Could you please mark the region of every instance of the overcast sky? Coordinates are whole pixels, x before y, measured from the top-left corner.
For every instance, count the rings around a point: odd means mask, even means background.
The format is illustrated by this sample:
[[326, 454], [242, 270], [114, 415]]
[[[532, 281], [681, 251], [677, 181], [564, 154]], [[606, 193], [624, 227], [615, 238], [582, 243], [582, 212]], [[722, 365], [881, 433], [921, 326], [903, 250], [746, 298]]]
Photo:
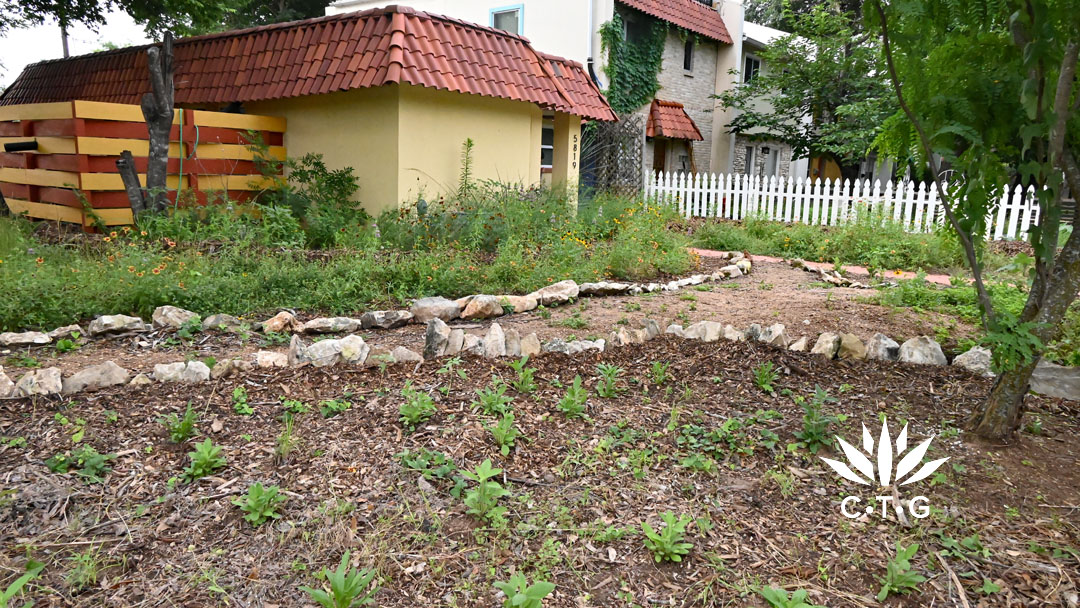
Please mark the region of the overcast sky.
[[[59, 25], [53, 23], [30, 28], [12, 30], [0, 39], [0, 86], [10, 85], [26, 65], [43, 60], [63, 57]], [[106, 22], [96, 33], [82, 26], [75, 26], [69, 33], [69, 49], [72, 56], [101, 50], [106, 42], [122, 46], [149, 42], [142, 29], [126, 13], [114, 12], [108, 15]]]

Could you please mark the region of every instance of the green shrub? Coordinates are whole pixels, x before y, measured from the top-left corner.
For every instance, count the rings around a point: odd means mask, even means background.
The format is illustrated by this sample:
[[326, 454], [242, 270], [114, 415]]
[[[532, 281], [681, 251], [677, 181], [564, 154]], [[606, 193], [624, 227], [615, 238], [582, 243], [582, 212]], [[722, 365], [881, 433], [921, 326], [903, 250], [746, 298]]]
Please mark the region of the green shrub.
[[189, 482], [193, 482], [203, 477], [210, 475], [226, 465], [226, 460], [221, 455], [222, 447], [213, 445], [211, 439], [207, 438], [201, 443], [196, 444], [194, 451], [188, 453], [191, 463], [184, 472], [185, 479]]
[[274, 510], [288, 499], [280, 494], [280, 488], [276, 486], [264, 487], [259, 481], [249, 487], [246, 496], [233, 499], [232, 503], [237, 506], [245, 513], [244, 520], [257, 527], [269, 519], [276, 519], [281, 516]]
[[181, 443], [189, 439], [195, 435], [197, 431], [195, 424], [198, 422], [198, 415], [189, 401], [182, 417], [178, 416], [175, 412], [169, 414], [161, 418], [160, 421], [165, 427], [171, 441], [175, 443]]
[[411, 381], [407, 381], [401, 392], [405, 400], [399, 407], [400, 421], [410, 430], [429, 418], [437, 411], [431, 396], [412, 387]]

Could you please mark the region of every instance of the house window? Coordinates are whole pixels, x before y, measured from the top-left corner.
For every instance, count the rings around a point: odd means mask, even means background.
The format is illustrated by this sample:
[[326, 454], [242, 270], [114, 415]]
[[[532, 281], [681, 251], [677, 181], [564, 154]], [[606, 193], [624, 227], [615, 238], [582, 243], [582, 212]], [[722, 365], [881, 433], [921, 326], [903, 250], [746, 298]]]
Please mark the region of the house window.
[[685, 43], [683, 65], [685, 71], [690, 73], [693, 69], [693, 65], [695, 41], [694, 38], [688, 37]]
[[763, 175], [767, 177], [776, 176], [779, 174], [779, 158], [780, 154], [778, 149], [766, 146], [762, 148], [762, 152], [765, 157], [765, 165]]
[[648, 19], [632, 14], [622, 15], [624, 27], [624, 38], [630, 45], [641, 45], [648, 42], [650, 35], [652, 22]]
[[753, 56], [747, 55], [744, 62], [743, 81], [744, 83], [748, 83], [758, 76], [761, 67], [761, 63], [759, 59]]
[[554, 145], [554, 130], [553, 126], [544, 126], [542, 129], [541, 154], [541, 168], [550, 170], [553, 165]]
[[516, 34], [523, 35], [523, 5], [517, 5], [495, 9], [491, 10], [491, 26], [495, 28]]

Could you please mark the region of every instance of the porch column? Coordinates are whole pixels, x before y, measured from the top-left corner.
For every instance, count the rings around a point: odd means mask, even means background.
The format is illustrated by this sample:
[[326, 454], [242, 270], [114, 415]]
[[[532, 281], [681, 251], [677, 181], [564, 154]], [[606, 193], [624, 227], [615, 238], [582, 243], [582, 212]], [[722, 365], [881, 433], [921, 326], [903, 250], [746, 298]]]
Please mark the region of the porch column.
[[581, 128], [581, 119], [577, 116], [556, 112], [554, 118], [553, 164], [551, 177], [553, 189], [566, 188], [569, 201], [576, 204], [577, 200], [577, 190], [580, 166]]

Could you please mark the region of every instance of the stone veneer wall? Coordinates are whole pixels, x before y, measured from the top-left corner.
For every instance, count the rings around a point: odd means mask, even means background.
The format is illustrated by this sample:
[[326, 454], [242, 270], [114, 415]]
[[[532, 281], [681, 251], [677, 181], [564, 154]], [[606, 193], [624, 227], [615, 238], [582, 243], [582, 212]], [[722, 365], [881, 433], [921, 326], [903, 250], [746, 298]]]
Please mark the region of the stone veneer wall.
[[735, 149], [732, 167], [734, 175], [750, 174], [747, 167], [746, 150], [748, 146], [757, 148], [754, 160], [754, 174], [761, 175], [765, 167], [765, 156], [760, 152], [760, 148], [767, 146], [770, 150], [770, 154], [780, 153], [779, 170], [778, 176], [783, 177], [789, 176], [791, 171], [792, 149], [790, 145], [774, 140], [762, 140], [751, 139], [744, 135], [736, 135]]

